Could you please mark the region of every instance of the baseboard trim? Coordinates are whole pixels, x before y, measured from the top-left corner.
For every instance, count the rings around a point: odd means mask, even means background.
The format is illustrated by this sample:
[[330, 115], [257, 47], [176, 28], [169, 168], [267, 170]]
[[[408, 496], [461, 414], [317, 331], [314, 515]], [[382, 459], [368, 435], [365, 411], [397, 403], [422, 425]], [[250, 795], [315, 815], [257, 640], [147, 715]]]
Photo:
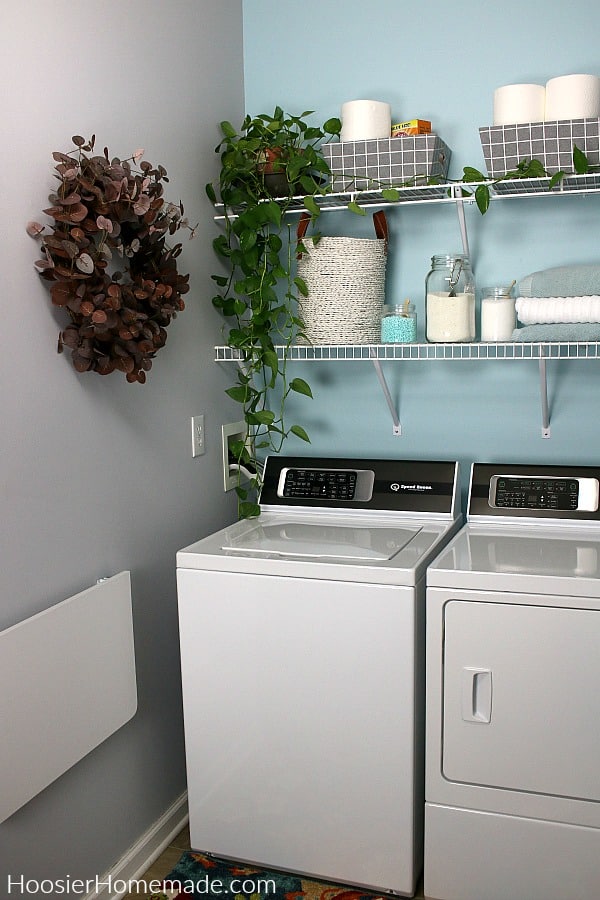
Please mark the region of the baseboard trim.
[[97, 888], [85, 896], [82, 900], [122, 900], [129, 890], [119, 890], [122, 886], [141, 878], [144, 874], [187, 823], [188, 817], [187, 791], [184, 791], [170, 807], [147, 830], [103, 877], [98, 880]]

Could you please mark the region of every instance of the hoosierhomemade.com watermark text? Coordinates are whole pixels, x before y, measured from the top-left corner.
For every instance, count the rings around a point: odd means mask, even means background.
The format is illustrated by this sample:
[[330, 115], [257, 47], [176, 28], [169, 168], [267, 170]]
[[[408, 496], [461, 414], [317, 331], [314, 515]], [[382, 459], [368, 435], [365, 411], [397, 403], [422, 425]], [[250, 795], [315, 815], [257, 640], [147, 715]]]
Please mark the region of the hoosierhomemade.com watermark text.
[[201, 894], [207, 896], [243, 895], [249, 897], [254, 894], [261, 897], [276, 893], [275, 880], [264, 878], [235, 878], [224, 881], [206, 876], [195, 879], [166, 879], [145, 881], [145, 879], [114, 879], [110, 876], [81, 879], [68, 875], [63, 878], [49, 879], [31, 879], [21, 874], [7, 876], [7, 890], [9, 896], [48, 896], [52, 897], [65, 896], [84, 896], [92, 898], [98, 896], [106, 891], [110, 894], [141, 894], [166, 893], [176, 897], [178, 893]]

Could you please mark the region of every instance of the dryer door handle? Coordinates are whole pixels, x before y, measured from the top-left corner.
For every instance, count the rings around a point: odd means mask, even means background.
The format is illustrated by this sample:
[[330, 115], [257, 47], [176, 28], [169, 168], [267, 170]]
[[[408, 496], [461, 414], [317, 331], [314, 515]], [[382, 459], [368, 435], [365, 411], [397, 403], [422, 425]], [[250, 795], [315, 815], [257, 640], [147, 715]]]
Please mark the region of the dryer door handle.
[[492, 704], [492, 673], [490, 669], [471, 667], [462, 668], [461, 697], [462, 719], [467, 722], [472, 722], [488, 724], [491, 720]]

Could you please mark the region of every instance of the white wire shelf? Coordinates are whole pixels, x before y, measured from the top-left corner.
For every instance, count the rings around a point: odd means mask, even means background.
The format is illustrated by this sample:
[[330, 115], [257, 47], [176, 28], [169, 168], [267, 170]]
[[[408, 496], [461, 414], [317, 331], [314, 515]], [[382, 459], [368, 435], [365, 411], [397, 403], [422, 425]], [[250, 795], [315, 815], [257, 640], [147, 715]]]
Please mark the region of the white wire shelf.
[[[513, 342], [487, 343], [412, 343], [402, 344], [308, 345], [276, 346], [275, 350], [280, 360], [315, 362], [327, 361], [340, 362], [348, 361], [425, 360], [483, 360], [600, 359], [600, 342]], [[243, 352], [227, 346], [215, 346], [215, 362], [243, 361]]]
[[[489, 187], [491, 200], [547, 196], [555, 196], [559, 194], [582, 195], [600, 192], [600, 173], [579, 175], [569, 175], [550, 190], [550, 178], [509, 179], [505, 181], [459, 182], [436, 184], [426, 184], [394, 188], [398, 196], [396, 200], [386, 200], [379, 190], [359, 190], [340, 193], [326, 193], [312, 197], [322, 211], [343, 209], [352, 201], [365, 208], [397, 206], [403, 204], [417, 204], [429, 202], [442, 203], [455, 203], [459, 199], [466, 203], [475, 203], [474, 193], [479, 184], [485, 184]], [[292, 198], [286, 198], [276, 202], [285, 203], [287, 214], [307, 212], [302, 195]], [[214, 218], [218, 221], [226, 218], [225, 205], [218, 202], [215, 206], [217, 212]], [[228, 212], [229, 218], [234, 218], [242, 210], [234, 208]]]

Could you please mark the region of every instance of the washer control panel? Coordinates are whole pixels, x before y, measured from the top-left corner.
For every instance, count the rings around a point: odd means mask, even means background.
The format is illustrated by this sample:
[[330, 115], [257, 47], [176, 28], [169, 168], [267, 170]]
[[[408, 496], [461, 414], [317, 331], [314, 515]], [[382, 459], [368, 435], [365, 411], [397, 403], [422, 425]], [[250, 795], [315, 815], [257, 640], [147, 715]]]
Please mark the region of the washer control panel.
[[281, 470], [277, 492], [279, 497], [294, 499], [322, 499], [348, 501], [357, 500], [368, 501], [372, 495], [374, 480], [374, 471], [351, 469], [330, 469], [295, 467], [288, 467]]
[[275, 454], [266, 458], [259, 502], [261, 509], [273, 511], [282, 509], [321, 510], [355, 513], [372, 512], [456, 518], [459, 513], [460, 487], [457, 462], [339, 457], [300, 457]]
[[589, 478], [531, 477], [519, 477], [498, 475], [491, 478], [490, 491], [490, 505], [497, 507], [504, 507], [533, 510], [576, 510], [594, 511], [598, 510], [598, 480]]

